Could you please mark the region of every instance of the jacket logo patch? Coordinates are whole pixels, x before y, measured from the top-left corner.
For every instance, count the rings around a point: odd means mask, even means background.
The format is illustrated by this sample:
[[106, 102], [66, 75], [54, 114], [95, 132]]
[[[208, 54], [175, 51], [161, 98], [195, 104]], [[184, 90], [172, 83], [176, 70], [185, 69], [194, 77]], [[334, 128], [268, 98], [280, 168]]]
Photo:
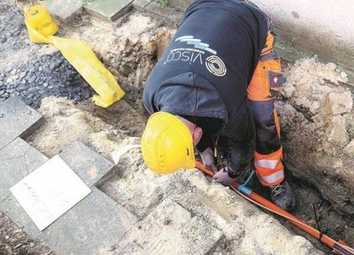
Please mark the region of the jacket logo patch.
[[225, 76], [227, 72], [226, 66], [225, 65], [221, 58], [215, 55], [212, 55], [208, 57], [205, 62], [207, 70], [214, 75], [220, 77]]
[[205, 53], [199, 50], [186, 48], [177, 48], [179, 49], [174, 49], [170, 51], [164, 63], [165, 64], [175, 62], [182, 62], [190, 64], [198, 64], [203, 65], [203, 54]]
[[206, 43], [199, 39], [195, 38], [191, 35], [187, 35], [185, 36], [181, 36], [175, 39], [175, 43], [176, 42], [187, 44], [187, 47], [179, 48], [172, 49], [167, 56], [163, 64], [181, 62], [189, 64], [194, 64], [198, 65], [203, 66], [205, 65], [206, 69], [213, 75], [218, 77], [222, 77], [226, 75], [227, 71], [226, 65], [221, 58], [217, 55], [217, 51], [211, 48], [209, 44]]

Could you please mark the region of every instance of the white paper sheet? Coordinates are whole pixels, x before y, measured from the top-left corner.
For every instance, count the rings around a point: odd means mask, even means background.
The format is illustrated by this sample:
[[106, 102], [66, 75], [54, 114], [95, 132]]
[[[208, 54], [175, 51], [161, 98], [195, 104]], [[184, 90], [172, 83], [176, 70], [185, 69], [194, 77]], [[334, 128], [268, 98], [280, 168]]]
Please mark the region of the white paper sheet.
[[59, 156], [55, 156], [33, 172], [27, 176], [11, 188], [10, 190], [17, 200], [39, 229], [41, 231], [43, 230], [51, 224], [63, 214], [88, 195], [91, 191], [90, 189], [73, 171]]

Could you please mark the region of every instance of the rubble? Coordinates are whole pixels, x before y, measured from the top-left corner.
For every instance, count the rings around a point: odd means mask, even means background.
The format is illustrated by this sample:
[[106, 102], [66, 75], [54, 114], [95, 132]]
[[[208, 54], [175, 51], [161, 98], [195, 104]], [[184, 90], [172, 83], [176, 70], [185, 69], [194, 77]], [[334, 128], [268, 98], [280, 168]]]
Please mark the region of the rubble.
[[350, 157], [353, 158], [354, 156], [354, 140], [353, 140], [344, 148], [344, 152]]
[[[348, 81], [346, 77], [334, 64], [322, 64], [315, 58], [301, 59], [287, 70], [288, 81], [285, 85], [283, 94], [285, 101], [279, 103], [278, 108], [281, 115], [287, 160], [294, 175], [314, 185], [321, 193], [323, 197], [328, 199], [340, 212], [354, 216], [354, 201], [351, 197], [354, 193], [354, 187], [352, 165], [354, 164], [353, 157], [348, 156], [351, 147], [349, 143], [353, 134], [352, 130], [353, 100], [352, 91], [342, 84]], [[343, 150], [346, 146], [346, 155]]]
[[[304, 238], [292, 234], [275, 219], [261, 211], [219, 184], [210, 184], [201, 173], [194, 171], [181, 172], [173, 175], [157, 176], [144, 165], [139, 148], [132, 148], [122, 155], [112, 177], [103, 182], [100, 189], [139, 218], [141, 229], [137, 226], [130, 231], [116, 246], [111, 253], [107, 251], [103, 254], [126, 254], [136, 249], [143, 254], [136, 244], [132, 247], [126, 244], [146, 243], [146, 249], [158, 249], [154, 246], [156, 240], [163, 240], [159, 243], [161, 251], [165, 251], [172, 245], [169, 233], [174, 233], [178, 239], [182, 238], [187, 245], [178, 247], [175, 251], [183, 254], [184, 249], [193, 249], [199, 245], [197, 240], [204, 240], [207, 229], [215, 233], [215, 237], [210, 237], [210, 243], [202, 249], [211, 249], [216, 254], [230, 254], [236, 250], [241, 250], [241, 254], [259, 254], [258, 251], [280, 254], [282, 250], [288, 249], [298, 254], [321, 254]], [[115, 151], [124, 151], [126, 147], [139, 144], [139, 138], [128, 136], [115, 127], [108, 124], [65, 99], [48, 98], [44, 100], [42, 106], [39, 110], [47, 121], [42, 128], [31, 136], [32, 145], [49, 155], [58, 151], [70, 140], [83, 140], [88, 144], [108, 157]], [[167, 224], [167, 229], [158, 231], [159, 235], [149, 235], [143, 231], [152, 231], [149, 226], [158, 226], [164, 222], [158, 215], [160, 208], [170, 203], [180, 208], [182, 214], [192, 215], [184, 219], [186, 223], [192, 224], [194, 232], [190, 232], [190, 237], [185, 236], [184, 225], [173, 220], [173, 215], [171, 224]], [[107, 137], [103, 136], [92, 142], [93, 137], [102, 130], [108, 131]], [[81, 132], [65, 132], [66, 129], [74, 129], [75, 125], [81, 127]], [[71, 134], [69, 139], [62, 143], [55, 141], [60, 141], [67, 137]], [[120, 117], [125, 118], [127, 111]], [[194, 243], [188, 243], [193, 239]]]
[[335, 115], [346, 113], [350, 113], [350, 112], [353, 107], [353, 100], [351, 92], [348, 90], [342, 93], [338, 93], [332, 92], [327, 95], [326, 101], [324, 104], [323, 108], [323, 112], [328, 114]]
[[333, 116], [333, 118], [329, 119], [328, 127], [326, 127], [326, 131], [325, 135], [327, 136], [327, 143], [328, 141], [327, 148], [331, 145], [337, 146], [338, 148], [342, 148], [346, 145], [347, 145], [349, 141], [349, 137], [347, 132], [346, 129], [345, 118], [341, 116]]
[[[214, 242], [215, 246], [206, 254], [232, 254], [236, 251], [240, 254], [282, 254], [285, 250], [287, 254], [322, 254], [305, 239], [299, 236], [295, 236], [291, 233], [275, 219], [264, 213], [228, 189], [219, 184], [211, 183], [199, 172], [190, 170], [171, 175], [156, 176], [142, 164], [141, 154], [136, 148], [123, 156], [117, 167], [117, 176], [109, 180], [101, 187], [102, 190], [142, 219], [136, 229], [132, 229], [124, 239], [118, 243], [115, 254], [130, 254], [134, 251], [137, 254], [205, 254], [208, 246]], [[175, 214], [164, 209], [167, 206], [186, 215], [181, 218], [174, 218]], [[175, 236], [172, 240], [181, 245], [177, 246], [170, 244], [171, 236]], [[202, 243], [203, 239], [207, 238], [208, 242]], [[201, 232], [204, 228], [208, 233]], [[181, 237], [184, 244], [180, 244]], [[206, 222], [201, 225], [201, 220]], [[190, 244], [190, 239], [195, 241]]]
[[298, 106], [306, 110], [308, 114], [312, 116], [318, 114], [323, 110], [323, 114], [332, 114], [332, 115], [351, 112], [353, 101], [350, 91], [339, 85], [339, 82], [347, 82], [347, 79], [342, 77], [341, 73], [336, 71], [336, 65], [332, 63], [325, 64], [321, 63], [315, 58], [308, 58], [297, 61], [287, 72], [287, 82], [284, 88], [283, 95], [291, 101], [293, 105]]

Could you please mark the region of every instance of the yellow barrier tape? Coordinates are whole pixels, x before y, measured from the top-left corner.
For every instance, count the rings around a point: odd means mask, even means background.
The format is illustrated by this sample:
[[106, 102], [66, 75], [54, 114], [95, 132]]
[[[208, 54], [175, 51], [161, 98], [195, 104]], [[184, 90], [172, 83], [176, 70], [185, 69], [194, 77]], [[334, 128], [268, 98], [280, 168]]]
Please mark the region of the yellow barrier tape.
[[25, 9], [25, 22], [29, 35], [31, 41], [35, 43], [47, 43], [51, 44], [59, 50], [62, 54], [73, 66], [94, 90], [98, 95], [93, 96], [93, 100], [96, 105], [106, 108], [110, 106], [121, 99], [125, 94], [110, 71], [102, 63], [88, 45], [84, 42], [75, 39], [61, 38], [53, 35], [58, 31], [58, 27], [46, 8], [40, 5], [35, 5]]

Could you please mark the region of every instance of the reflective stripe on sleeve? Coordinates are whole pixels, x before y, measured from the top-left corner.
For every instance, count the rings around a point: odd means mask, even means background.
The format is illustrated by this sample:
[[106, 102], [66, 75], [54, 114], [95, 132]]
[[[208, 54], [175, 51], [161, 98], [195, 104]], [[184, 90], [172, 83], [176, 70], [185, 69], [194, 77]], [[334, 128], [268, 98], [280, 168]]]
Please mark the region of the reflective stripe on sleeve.
[[279, 171], [277, 172], [272, 174], [268, 176], [259, 176], [261, 182], [267, 185], [274, 185], [279, 183], [285, 178], [284, 173], [284, 171]]
[[258, 167], [273, 169], [275, 169], [277, 165], [279, 162], [279, 160], [271, 160], [263, 159], [261, 160], [256, 160], [255, 162], [255, 166]]

